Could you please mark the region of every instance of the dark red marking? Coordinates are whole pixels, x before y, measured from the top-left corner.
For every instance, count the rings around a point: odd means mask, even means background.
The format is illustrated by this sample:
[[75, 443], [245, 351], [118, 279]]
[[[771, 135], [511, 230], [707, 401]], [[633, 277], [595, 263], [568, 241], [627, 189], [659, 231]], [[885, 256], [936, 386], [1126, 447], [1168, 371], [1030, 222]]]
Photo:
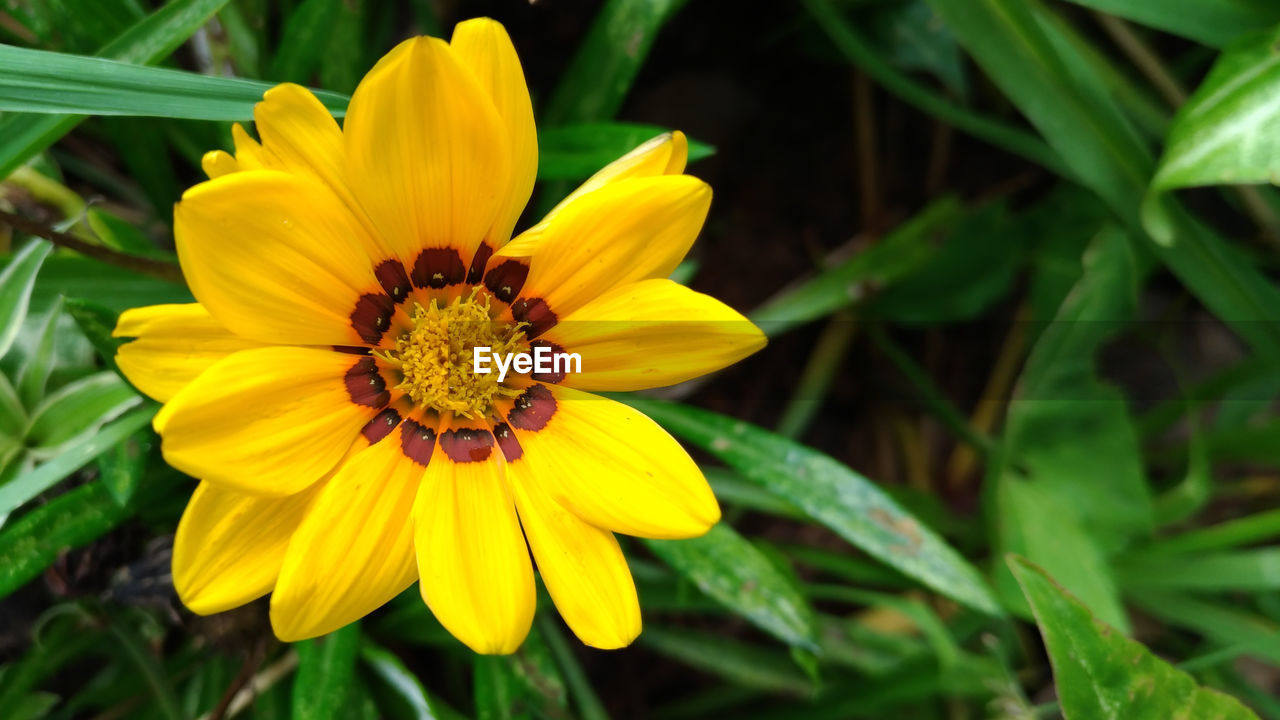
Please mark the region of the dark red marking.
[[454, 462], [461, 463], [480, 462], [486, 460], [490, 457], [495, 441], [493, 434], [487, 430], [479, 429], [453, 429], [441, 433], [439, 440], [440, 449]]
[[523, 450], [510, 427], [506, 423], [502, 423], [495, 426], [493, 431], [497, 444], [502, 452], [507, 462], [512, 462], [521, 458], [523, 454]]
[[360, 346], [349, 346], [335, 345], [331, 347], [334, 351], [346, 354], [359, 355], [369, 355], [371, 352], [371, 348]]
[[404, 301], [412, 287], [407, 273], [402, 263], [394, 259], [384, 261], [377, 265], [374, 271], [376, 278], [387, 295], [397, 304]]
[[488, 262], [494, 251], [493, 247], [487, 243], [481, 243], [474, 256], [466, 277], [467, 284], [472, 285], [478, 284], [484, 275], [484, 269]]
[[401, 421], [401, 416], [396, 410], [389, 408], [383, 410], [367, 423], [361, 430], [362, 435], [372, 444], [376, 444], [390, 434]]
[[411, 276], [414, 285], [421, 288], [439, 289], [461, 282], [465, 279], [467, 271], [457, 250], [450, 248], [429, 248], [422, 251], [415, 261]]
[[545, 428], [557, 410], [557, 402], [552, 393], [543, 385], [532, 385], [522, 394], [516, 398], [513, 409], [508, 413], [507, 419], [511, 426], [519, 430], [539, 431]]
[[424, 426], [411, 419], [406, 419], [401, 424], [401, 448], [404, 455], [411, 460], [424, 467], [428, 465], [435, 446], [436, 434], [434, 429]]
[[522, 289], [529, 271], [529, 267], [527, 263], [517, 260], [507, 260], [484, 273], [484, 284], [497, 298], [507, 303], [511, 303]]
[[376, 362], [373, 357], [363, 357], [352, 366], [346, 373], [344, 377], [345, 386], [353, 403], [375, 408], [382, 408], [390, 401], [390, 394], [386, 388], [386, 383], [379, 372]]
[[553, 371], [546, 373], [539, 373], [535, 372], [530, 374], [530, 378], [541, 382], [558, 383], [564, 380], [566, 373], [566, 367], [562, 367], [555, 371], [554, 354], [564, 352], [563, 347], [546, 340], [535, 340], [530, 343], [531, 352], [535, 351], [539, 347], [545, 347], [549, 349], [552, 354], [552, 363]]
[[555, 325], [557, 321], [556, 315], [541, 298], [522, 298], [511, 305], [511, 311], [514, 318], [518, 321], [529, 323], [526, 329], [526, 336], [532, 338], [541, 334]]
[[360, 296], [350, 316], [351, 325], [362, 339], [372, 344], [378, 343], [389, 326], [396, 305], [388, 295], [368, 293]]

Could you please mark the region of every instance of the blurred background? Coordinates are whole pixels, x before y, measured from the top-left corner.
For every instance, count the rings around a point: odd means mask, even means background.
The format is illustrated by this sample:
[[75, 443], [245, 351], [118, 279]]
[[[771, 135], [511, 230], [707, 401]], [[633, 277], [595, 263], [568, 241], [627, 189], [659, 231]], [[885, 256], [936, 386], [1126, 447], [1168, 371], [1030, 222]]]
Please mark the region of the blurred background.
[[[795, 718], [1280, 718], [1280, 417], [1280, 295], [1273, 280], [1280, 240], [1280, 196], [1267, 184], [1280, 170], [1280, 5], [1266, 0], [826, 0], [748, 4], [715, 0], [396, 2], [385, 0], [7, 0], [0, 12], [0, 228], [0, 568], [0, 718]], [[609, 653], [581, 647], [542, 594], [533, 635], [514, 657], [476, 657], [438, 626], [413, 589], [362, 622], [319, 641], [284, 646], [271, 635], [265, 599], [225, 615], [197, 618], [177, 602], [167, 572], [172, 531], [196, 482], [165, 466], [148, 422], [156, 410], [113, 371], [111, 327], [126, 307], [190, 300], [172, 256], [172, 203], [202, 178], [200, 155], [230, 145], [231, 120], [250, 121], [253, 102], [271, 82], [291, 81], [326, 90], [325, 103], [339, 111], [365, 71], [400, 39], [419, 33], [447, 37], [456, 21], [485, 14], [505, 24], [521, 57], [540, 127], [540, 182], [520, 227], [526, 227], [595, 170], [657, 133], [680, 128], [692, 138], [690, 171], [715, 188], [710, 220], [676, 279], [742, 310], [771, 336], [764, 351], [713, 377], [628, 400], [685, 440], [718, 492], [726, 520], [699, 541], [624, 543], [639, 590], [646, 628], [634, 647]], [[95, 55], [130, 65], [89, 66], [71, 55]], [[141, 65], [184, 71], [160, 77]]]

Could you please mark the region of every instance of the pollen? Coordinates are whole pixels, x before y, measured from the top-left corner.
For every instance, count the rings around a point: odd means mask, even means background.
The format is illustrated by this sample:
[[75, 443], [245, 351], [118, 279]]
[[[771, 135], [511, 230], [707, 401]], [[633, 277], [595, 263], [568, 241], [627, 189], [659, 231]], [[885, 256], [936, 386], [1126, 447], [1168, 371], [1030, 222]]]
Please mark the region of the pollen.
[[402, 380], [396, 387], [420, 407], [437, 411], [450, 411], [468, 418], [482, 418], [491, 415], [496, 401], [521, 394], [519, 389], [509, 387], [498, 381], [496, 373], [475, 373], [473, 367], [474, 347], [487, 346], [495, 353], [520, 352], [528, 347], [522, 323], [504, 323], [493, 320], [488, 296], [475, 288], [469, 295], [456, 297], [452, 302], [443, 304], [434, 299], [426, 306], [415, 303], [411, 328], [397, 338], [394, 349], [375, 351], [378, 356], [399, 370]]

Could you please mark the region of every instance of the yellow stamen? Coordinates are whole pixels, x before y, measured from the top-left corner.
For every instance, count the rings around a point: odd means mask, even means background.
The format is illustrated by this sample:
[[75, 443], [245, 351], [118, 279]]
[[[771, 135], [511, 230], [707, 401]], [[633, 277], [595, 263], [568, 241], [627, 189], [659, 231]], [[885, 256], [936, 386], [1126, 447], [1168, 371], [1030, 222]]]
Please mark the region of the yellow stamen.
[[400, 370], [402, 381], [396, 386], [419, 406], [438, 411], [450, 411], [468, 418], [489, 416], [497, 399], [519, 395], [520, 390], [498, 383], [498, 373], [476, 374], [473, 369], [473, 349], [478, 346], [488, 347], [496, 355], [523, 351], [527, 346], [522, 325], [496, 322], [491, 317], [489, 298], [476, 288], [466, 297], [459, 296], [443, 307], [435, 298], [427, 307], [414, 303], [413, 327], [398, 338], [394, 349], [374, 351], [377, 355]]

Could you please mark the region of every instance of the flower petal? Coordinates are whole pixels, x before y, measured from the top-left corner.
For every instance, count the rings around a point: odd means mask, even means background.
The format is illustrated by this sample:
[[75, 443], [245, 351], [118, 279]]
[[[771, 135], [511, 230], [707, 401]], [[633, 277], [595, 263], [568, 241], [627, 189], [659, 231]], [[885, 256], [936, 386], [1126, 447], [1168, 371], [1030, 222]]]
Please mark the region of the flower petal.
[[678, 442], [647, 416], [616, 401], [565, 387], [534, 384], [516, 400], [506, 419], [522, 450], [520, 461], [528, 463], [528, 473], [542, 481], [554, 500], [588, 523], [606, 530], [647, 538], [683, 538], [701, 536], [720, 518], [719, 506], [701, 471]]
[[376, 414], [376, 402], [360, 404], [349, 386], [353, 376], [362, 388], [365, 376], [351, 374], [369, 361], [368, 357], [310, 348], [270, 347], [239, 351], [216, 363], [176, 394], [155, 417], [154, 425], [161, 436], [164, 459], [179, 470], [253, 495], [286, 495], [302, 491], [334, 467], [347, 451], [365, 423]]
[[224, 611], [247, 603], [270, 592], [275, 583], [290, 540], [316, 494], [314, 489], [279, 498], [256, 497], [205, 482], [200, 483], [184, 511], [174, 541], [172, 568], [174, 585], [183, 604], [198, 614], [206, 615]]
[[410, 512], [425, 469], [402, 454], [400, 436], [407, 424], [403, 423], [387, 437], [350, 457], [324, 487], [290, 543], [271, 602], [272, 625], [278, 638], [290, 642], [322, 635], [346, 625], [377, 609], [411, 585], [417, 577]]
[[193, 293], [221, 325], [246, 338], [280, 344], [353, 345], [370, 342], [352, 317], [365, 294], [383, 295], [367, 249], [375, 243], [327, 186], [305, 176], [265, 170], [236, 172], [201, 184], [187, 191], [175, 210], [175, 232], [179, 259]]
[[345, 169], [344, 150], [341, 130], [332, 115], [308, 89], [292, 83], [284, 83], [267, 90], [260, 102], [255, 105], [254, 112], [255, 125], [262, 140], [261, 146], [267, 155], [267, 164], [270, 169], [308, 173], [323, 181], [340, 195], [347, 189], [342, 176]]
[[467, 265], [506, 201], [511, 171], [511, 153], [506, 130], [493, 103], [470, 70], [462, 66], [444, 41], [420, 36], [403, 42], [377, 63], [355, 90], [346, 118], [344, 132], [348, 178], [354, 193], [384, 237], [410, 268], [423, 248], [452, 248], [459, 252], [462, 263]]
[[507, 252], [512, 257], [527, 257], [532, 255], [550, 220], [565, 208], [583, 195], [617, 181], [632, 178], [682, 174], [686, 166], [688, 145], [686, 136], [681, 131], [673, 131], [652, 138], [596, 173], [554, 207], [538, 224], [524, 232], [510, 243]]
[[712, 297], [691, 290], [662, 277], [613, 288], [578, 309], [541, 337], [546, 341], [582, 356], [581, 372], [568, 373], [561, 383], [581, 389], [604, 391], [632, 391], [670, 385], [704, 375], [734, 363], [764, 347], [766, 336], [743, 315]]
[[507, 654], [515, 651], [530, 630], [535, 606], [535, 590], [528, 550], [523, 538], [502, 459], [490, 432], [448, 427], [441, 432], [413, 509], [421, 594], [429, 607], [445, 628], [475, 652], [485, 654]]
[[559, 612], [576, 635], [587, 645], [604, 649], [626, 647], [637, 637], [641, 629], [640, 609], [635, 587], [624, 556], [612, 533], [587, 524], [555, 501], [543, 486], [546, 482], [532, 473], [527, 462], [517, 460], [507, 465], [520, 518], [541, 577]]
[[200, 303], [152, 306], [130, 309], [121, 314], [112, 336], [137, 338], [120, 346], [116, 356], [117, 365], [132, 384], [154, 399], [165, 402], [217, 361], [238, 350], [262, 347], [259, 343], [240, 338], [218, 324]]
[[488, 94], [505, 128], [511, 159], [511, 173], [508, 187], [486, 240], [495, 248], [507, 243], [514, 227], [528, 201], [535, 181], [538, 161], [538, 147], [532, 104], [519, 58], [505, 29], [501, 24], [488, 18], [477, 18], [456, 24], [450, 44], [455, 57], [473, 72], [480, 85]]
[[203, 170], [211, 180], [240, 170], [239, 163], [233, 155], [221, 150], [214, 150], [203, 154], [201, 163]]
[[[582, 196], [551, 220], [534, 256], [528, 259], [529, 271], [519, 298], [536, 298], [545, 303], [554, 317], [563, 317], [610, 288], [653, 277], [667, 277], [683, 258], [703, 225], [711, 199], [710, 187], [695, 177], [679, 175], [621, 180]], [[508, 257], [509, 246], [498, 251], [495, 257]]]

